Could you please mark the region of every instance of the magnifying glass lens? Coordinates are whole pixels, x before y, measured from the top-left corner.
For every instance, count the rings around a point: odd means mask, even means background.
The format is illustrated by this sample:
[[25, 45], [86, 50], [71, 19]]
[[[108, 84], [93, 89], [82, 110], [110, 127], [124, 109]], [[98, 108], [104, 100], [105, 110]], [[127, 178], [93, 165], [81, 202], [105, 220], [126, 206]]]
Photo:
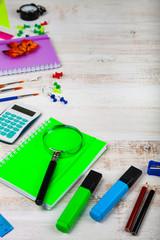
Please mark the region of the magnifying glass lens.
[[33, 12], [37, 10], [37, 8], [35, 6], [31, 5], [25, 5], [27, 6], [23, 6], [21, 9], [22, 11], [27, 12]]
[[48, 132], [44, 137], [44, 141], [46, 146], [47, 146], [51, 149], [57, 150], [58, 151], [62, 151], [70, 153], [74, 153], [78, 151], [81, 147], [82, 140], [81, 136], [78, 132], [71, 128], [61, 127], [63, 128], [58, 128], [53, 130], [53, 131]]

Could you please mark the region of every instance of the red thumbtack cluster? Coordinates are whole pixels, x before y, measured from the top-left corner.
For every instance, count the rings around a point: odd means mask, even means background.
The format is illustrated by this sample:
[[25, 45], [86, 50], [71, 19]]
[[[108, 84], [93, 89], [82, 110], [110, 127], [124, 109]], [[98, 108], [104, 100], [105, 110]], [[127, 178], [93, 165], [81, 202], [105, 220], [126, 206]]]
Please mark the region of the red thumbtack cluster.
[[61, 79], [59, 78], [63, 76], [63, 72], [59, 73], [55, 72], [56, 73], [52, 75], [52, 79], [53, 78]]

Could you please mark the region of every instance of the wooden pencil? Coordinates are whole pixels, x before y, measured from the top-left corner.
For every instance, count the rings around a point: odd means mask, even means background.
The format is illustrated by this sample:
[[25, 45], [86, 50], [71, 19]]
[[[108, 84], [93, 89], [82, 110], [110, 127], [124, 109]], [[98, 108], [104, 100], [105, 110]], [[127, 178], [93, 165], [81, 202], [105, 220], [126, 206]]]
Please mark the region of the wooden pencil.
[[140, 212], [140, 213], [134, 226], [132, 232], [133, 235], [136, 235], [138, 232], [144, 218], [150, 204], [152, 199], [155, 192], [155, 187], [152, 189], [151, 189], [146, 199], [141, 211]]
[[142, 188], [140, 192], [136, 202], [134, 206], [130, 216], [126, 225], [125, 228], [126, 231], [129, 232], [131, 231], [131, 228], [132, 226], [138, 211], [144, 197], [147, 189], [148, 184], [146, 183]]

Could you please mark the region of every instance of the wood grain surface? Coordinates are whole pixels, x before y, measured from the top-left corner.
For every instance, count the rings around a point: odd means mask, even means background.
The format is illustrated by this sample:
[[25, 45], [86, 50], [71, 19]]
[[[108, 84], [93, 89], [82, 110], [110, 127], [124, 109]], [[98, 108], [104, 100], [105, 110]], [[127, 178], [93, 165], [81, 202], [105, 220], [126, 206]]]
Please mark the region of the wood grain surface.
[[[44, 120], [51, 116], [62, 122], [75, 126], [84, 132], [94, 136], [108, 143], [108, 149], [91, 168], [103, 174], [103, 178], [78, 220], [68, 234], [61, 233], [56, 229], [55, 225], [58, 218], [84, 178], [79, 180], [77, 184], [71, 189], [50, 212], [37, 206], [30, 200], [0, 183], [0, 206], [1, 214], [14, 226], [14, 230], [5, 236], [6, 240], [17, 240], [68, 239], [72, 240], [91, 239], [100, 240], [104, 239], [115, 240], [130, 239], [135, 238], [139, 240], [160, 240], [160, 177], [146, 175], [148, 160], [160, 161], [160, 0], [121, 0], [82, 0], [66, 1], [36, 0], [33, 2], [46, 7], [47, 13], [36, 21], [28, 22], [21, 20], [16, 10], [23, 4], [30, 3], [30, 0], [22, 1], [18, 0], [14, 1], [6, 0], [11, 28], [7, 29], [0, 26], [0, 30], [17, 35], [16, 25], [41, 23], [45, 20], [48, 21], [47, 29], [61, 63], [61, 69], [7, 76], [0, 78], [0, 83], [11, 82], [17, 80], [24, 80], [23, 90], [15, 92], [20, 95], [24, 93], [40, 92], [39, 96], [17, 100], [41, 110], [42, 115], [24, 135], [25, 138], [30, 131]], [[94, 205], [131, 165], [142, 169], [143, 175], [125, 196], [112, 210], [101, 223], [97, 223], [89, 217], [89, 212]], [[152, 203], [141, 227], [139, 234], [135, 237], [124, 231], [125, 225], [141, 188], [147, 181], [150, 186], [156, 186], [156, 192]], [[47, 89], [53, 86], [52, 74], [56, 71], [61, 72], [65, 75], [59, 81], [63, 95], [68, 101], [67, 106], [59, 102], [53, 103], [47, 95]], [[18, 145], [21, 138], [12, 146], [0, 142], [0, 151], [1, 157], [9, 152]], [[12, 102], [5, 102], [0, 104], [0, 113], [9, 106]], [[41, 75], [39, 82], [31, 82], [27, 80]], [[3, 94], [3, 97], [16, 95], [12, 92]]]

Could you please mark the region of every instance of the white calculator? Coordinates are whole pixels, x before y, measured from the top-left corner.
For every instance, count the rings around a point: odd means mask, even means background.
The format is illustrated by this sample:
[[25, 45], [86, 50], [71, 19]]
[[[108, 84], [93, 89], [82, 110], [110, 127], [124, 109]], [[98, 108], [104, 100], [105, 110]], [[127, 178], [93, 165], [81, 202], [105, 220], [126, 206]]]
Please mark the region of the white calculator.
[[35, 120], [39, 117], [41, 113], [31, 107], [28, 107], [22, 104], [18, 103], [14, 104], [13, 104], [8, 108], [0, 114], [0, 141], [2, 141], [8, 143], [13, 143]]

